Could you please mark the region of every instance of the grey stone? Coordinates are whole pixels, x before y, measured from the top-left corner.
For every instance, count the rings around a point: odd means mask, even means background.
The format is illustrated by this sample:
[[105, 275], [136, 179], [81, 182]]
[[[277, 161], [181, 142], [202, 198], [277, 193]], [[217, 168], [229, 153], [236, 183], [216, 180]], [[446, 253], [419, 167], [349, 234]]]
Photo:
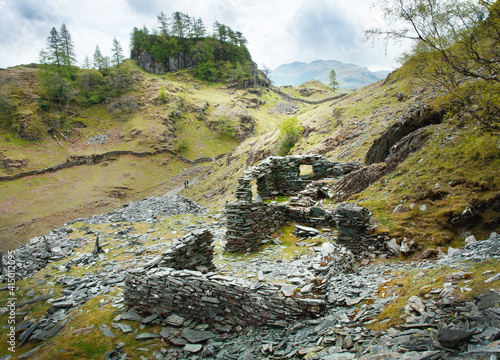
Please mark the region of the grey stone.
[[138, 334], [135, 338], [137, 340], [143, 340], [156, 339], [160, 337], [159, 335], [152, 333], [140, 333], [142, 334]]
[[386, 243], [386, 246], [389, 251], [393, 254], [395, 255], [399, 254], [400, 250], [400, 246], [396, 243], [396, 239], [394, 238], [391, 239], [391, 240]]
[[281, 289], [281, 291], [285, 297], [289, 297], [293, 296], [294, 293], [297, 288], [296, 286], [288, 285], [284, 285]]
[[133, 331], [133, 329], [130, 325], [118, 323], [115, 325], [121, 329], [123, 333], [128, 333]]
[[472, 339], [473, 333], [459, 329], [453, 329], [448, 328], [444, 329], [441, 329], [438, 334], [438, 340], [441, 345], [448, 348], [454, 349], [458, 349], [462, 345], [468, 342]]
[[182, 317], [175, 314], [172, 314], [165, 319], [165, 322], [170, 325], [176, 326], [180, 326], [184, 323], [185, 319]]
[[199, 343], [215, 337], [214, 333], [210, 331], [194, 330], [192, 329], [186, 328], [181, 332], [181, 336], [186, 339], [189, 343]]
[[408, 306], [413, 310], [420, 315], [421, 314], [425, 311], [426, 307], [422, 300], [417, 296], [411, 296], [408, 300]]
[[482, 310], [493, 307], [500, 303], [500, 294], [494, 291], [487, 291], [478, 297], [479, 299], [477, 306], [479, 310]]
[[203, 347], [203, 345], [197, 344], [189, 344], [189, 343], [184, 346], [184, 350], [187, 352], [193, 353], [197, 353], [201, 351]]
[[127, 311], [121, 314], [120, 315], [120, 319], [123, 320], [129, 320], [133, 321], [142, 322], [143, 321], [143, 317], [133, 311]]
[[149, 324], [158, 318], [160, 316], [157, 314], [152, 314], [145, 318], [140, 322], [143, 324]]
[[175, 337], [168, 340], [174, 345], [177, 346], [183, 346], [187, 344], [187, 340], [186, 340], [183, 338], [177, 338]]
[[113, 338], [114, 336], [115, 338], [115, 334], [108, 328], [105, 329], [100, 332], [104, 335], [104, 336]]

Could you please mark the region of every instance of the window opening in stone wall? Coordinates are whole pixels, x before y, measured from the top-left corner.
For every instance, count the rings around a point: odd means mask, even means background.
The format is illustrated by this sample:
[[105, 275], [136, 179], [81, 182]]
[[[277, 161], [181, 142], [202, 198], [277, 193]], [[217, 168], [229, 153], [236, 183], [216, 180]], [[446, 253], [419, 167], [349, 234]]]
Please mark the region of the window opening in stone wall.
[[258, 191], [257, 184], [257, 180], [255, 179], [250, 182], [252, 190], [252, 199], [255, 200], [257, 199]]
[[307, 179], [312, 177], [314, 172], [313, 171], [312, 165], [300, 165], [300, 177], [303, 179]]

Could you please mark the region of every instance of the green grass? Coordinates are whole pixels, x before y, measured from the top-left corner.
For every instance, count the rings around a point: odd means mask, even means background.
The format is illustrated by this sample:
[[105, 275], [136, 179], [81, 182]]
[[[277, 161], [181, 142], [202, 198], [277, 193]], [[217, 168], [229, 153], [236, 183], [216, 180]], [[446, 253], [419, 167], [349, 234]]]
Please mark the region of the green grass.
[[[361, 201], [361, 205], [368, 207], [385, 228], [395, 235], [412, 237], [425, 247], [434, 245], [445, 246], [452, 244], [456, 246], [463, 243], [458, 230], [449, 224], [452, 217], [460, 214], [468, 204], [475, 206], [497, 195], [500, 188], [500, 178], [497, 174], [500, 167], [500, 151], [498, 146], [490, 146], [499, 140], [495, 133], [483, 131], [472, 126], [457, 129], [451, 122], [430, 127], [431, 135], [423, 149], [409, 156], [394, 173], [381, 179], [363, 192], [354, 196], [352, 200]], [[492, 230], [479, 225], [470, 230], [479, 238], [486, 238]], [[414, 208], [408, 212], [396, 214], [391, 213], [400, 202], [406, 205], [415, 204]], [[487, 220], [495, 215], [491, 212], [483, 211], [483, 215]], [[426, 205], [427, 211], [420, 211], [417, 205]]]
[[[380, 286], [377, 293], [382, 297], [397, 296], [396, 300], [385, 307], [385, 308], [370, 327], [376, 330], [384, 330], [404, 323], [407, 316], [404, 309], [408, 302], [408, 299], [412, 296], [417, 296], [423, 299], [430, 299], [437, 301], [439, 295], [430, 294], [431, 289], [438, 289], [442, 288], [445, 281], [445, 277], [459, 271], [459, 269], [446, 266], [442, 266], [436, 268], [424, 270], [419, 269], [395, 274], [394, 279]], [[495, 281], [488, 283], [483, 283], [487, 278], [492, 276], [491, 274], [486, 276], [482, 275], [486, 270], [496, 270], [500, 265], [500, 260], [490, 259], [480, 263], [472, 263], [464, 278], [455, 284], [458, 298], [464, 300], [469, 300], [491, 288], [495, 288], [500, 286], [500, 280]], [[460, 290], [461, 287], [468, 287], [471, 291], [460, 292]]]

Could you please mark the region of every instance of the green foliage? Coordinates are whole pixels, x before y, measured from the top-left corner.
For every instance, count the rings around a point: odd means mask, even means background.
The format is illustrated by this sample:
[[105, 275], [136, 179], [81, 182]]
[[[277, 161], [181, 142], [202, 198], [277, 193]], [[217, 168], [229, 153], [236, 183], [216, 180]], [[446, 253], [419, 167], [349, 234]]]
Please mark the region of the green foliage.
[[185, 99], [183, 95], [178, 95], [173, 104], [171, 105], [170, 110], [168, 117], [172, 120], [174, 121], [180, 119], [184, 115]]
[[500, 82], [500, 49], [497, 45], [500, 41], [500, 2], [484, 0], [462, 0], [450, 1], [428, 0], [393, 0], [380, 2], [387, 18], [393, 25], [388, 29], [372, 29], [367, 32], [368, 36], [383, 36], [388, 40], [410, 39], [414, 41], [414, 45], [410, 53], [403, 57], [406, 73], [419, 78], [437, 93], [445, 94], [440, 104], [450, 103], [451, 108], [465, 110], [475, 107], [476, 118], [486, 125], [492, 127], [499, 126], [500, 103], [498, 97], [492, 94], [497, 94]]
[[337, 89], [339, 84], [338, 83], [336, 79], [336, 73], [334, 69], [332, 69], [329, 74], [329, 84], [328, 84], [330, 88], [334, 91]]
[[278, 140], [277, 151], [278, 156], [286, 156], [299, 140], [301, 132], [303, 132], [303, 127], [299, 123], [297, 117], [292, 117], [284, 120], [278, 127], [279, 131], [280, 131]]
[[160, 88], [158, 96], [158, 98], [161, 102], [165, 103], [167, 100], [167, 94], [164, 86], [162, 85]]
[[217, 80], [216, 71], [217, 71], [216, 67], [211, 60], [206, 62], [198, 64], [195, 69], [195, 73], [194, 73], [196, 78], [203, 80], [215, 82]]
[[185, 63], [194, 62], [194, 76], [199, 79], [209, 81], [225, 80], [233, 78], [241, 81], [251, 75], [249, 64], [251, 58], [246, 45], [246, 41], [241, 32], [235, 32], [225, 25], [215, 21], [213, 36], [206, 36], [207, 32], [202, 20], [192, 17], [180, 12], [173, 12], [171, 19], [162, 13], [157, 17], [160, 25], [160, 33], [150, 34], [146, 27], [133, 29], [131, 35], [131, 50], [132, 58], [136, 58], [145, 51], [149, 52], [154, 60], [162, 64], [165, 71], [172, 71], [183, 67]]
[[33, 118], [28, 121], [23, 122], [19, 133], [21, 137], [27, 140], [34, 141], [41, 139], [46, 132], [46, 129], [43, 123], [37, 118]]
[[73, 99], [76, 93], [73, 84], [65, 77], [61, 73], [57, 71], [57, 67], [50, 65], [41, 65], [37, 73], [37, 77], [40, 83], [42, 95], [46, 100], [58, 103], [61, 110]]
[[177, 143], [176, 150], [178, 154], [185, 154], [189, 152], [189, 145], [186, 139], [182, 139]]
[[13, 98], [13, 91], [11, 90], [2, 89], [0, 92], [0, 126], [2, 129], [11, 130], [16, 121], [17, 103]]
[[236, 132], [234, 126], [234, 122], [230, 117], [223, 115], [221, 115], [214, 124], [213, 127], [217, 133], [219, 133], [221, 136], [233, 139], [236, 137]]
[[115, 36], [113, 39], [112, 56], [113, 61], [112, 59], [113, 64], [119, 67], [124, 58], [123, 54], [123, 50], [118, 40], [117, 40]]

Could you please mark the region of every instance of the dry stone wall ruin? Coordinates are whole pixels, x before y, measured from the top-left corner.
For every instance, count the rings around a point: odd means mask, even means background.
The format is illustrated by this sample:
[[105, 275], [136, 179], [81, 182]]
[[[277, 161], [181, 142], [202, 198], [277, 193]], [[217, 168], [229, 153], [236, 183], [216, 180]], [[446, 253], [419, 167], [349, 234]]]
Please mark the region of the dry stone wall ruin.
[[[213, 235], [207, 230], [197, 230], [187, 235], [162, 256], [138, 268], [129, 270], [125, 282], [125, 305], [140, 312], [168, 315], [172, 313], [190, 318], [205, 319], [206, 322], [222, 322], [233, 325], [260, 325], [269, 324], [279, 320], [290, 320], [320, 316], [325, 308], [328, 289], [323, 280], [328, 280], [331, 276], [354, 271], [354, 257], [348, 250], [338, 251], [320, 256], [317, 260], [317, 280], [314, 290], [307, 295], [296, 292], [286, 295], [279, 284], [262, 283], [235, 277], [219, 275], [212, 263], [213, 254], [210, 254], [210, 241]], [[197, 260], [203, 264], [202, 271], [181, 268], [188, 266], [193, 267], [183, 254], [195, 254]], [[200, 247], [208, 250], [200, 254], [196, 254]], [[176, 254], [181, 256], [177, 260]]]
[[[247, 171], [244, 176], [239, 178], [236, 190], [237, 201], [226, 204], [227, 229], [226, 238], [226, 249], [231, 252], [256, 251], [259, 247], [263, 240], [279, 229], [286, 221], [316, 228], [323, 227], [338, 229], [338, 242], [357, 254], [366, 250], [380, 252], [386, 252], [385, 245], [387, 239], [384, 234], [370, 234], [370, 213], [367, 209], [349, 204], [340, 205], [335, 211], [329, 211], [313, 206], [295, 206], [291, 198], [288, 205], [276, 204], [268, 204], [254, 198], [252, 191], [252, 181], [256, 181], [258, 196], [265, 200], [281, 195], [290, 196], [298, 194], [302, 191], [308, 192], [315, 191], [307, 188], [322, 178], [340, 178], [360, 168], [361, 164], [357, 162], [349, 162], [345, 163], [331, 162], [318, 155], [305, 155], [301, 156], [271, 157], [263, 161], [253, 168]], [[300, 169], [301, 165], [310, 165], [313, 173], [306, 175], [301, 175]], [[294, 199], [296, 203], [300, 203], [300, 199]]]

